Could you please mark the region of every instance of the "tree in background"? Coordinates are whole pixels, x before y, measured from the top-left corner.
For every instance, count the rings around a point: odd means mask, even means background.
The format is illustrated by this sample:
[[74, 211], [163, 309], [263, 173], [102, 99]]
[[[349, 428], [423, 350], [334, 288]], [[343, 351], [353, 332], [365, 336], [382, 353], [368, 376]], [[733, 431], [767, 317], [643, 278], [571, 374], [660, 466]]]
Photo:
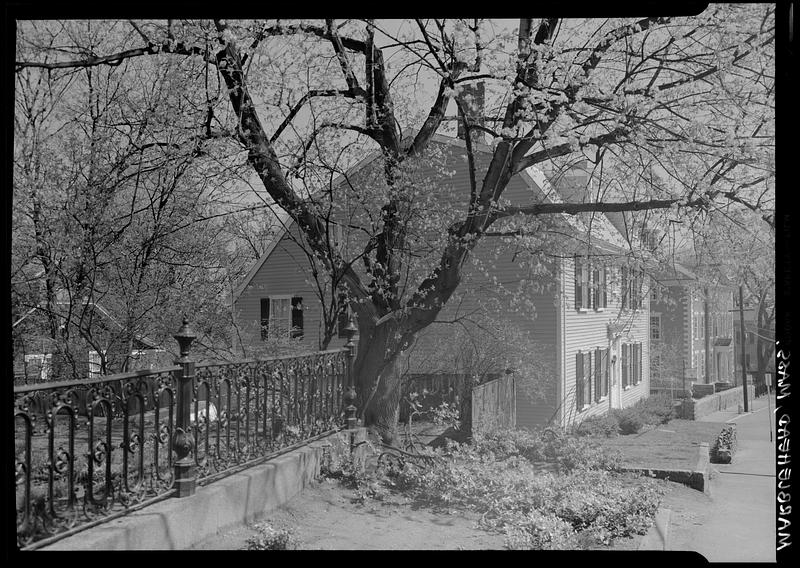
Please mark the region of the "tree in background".
[[[462, 282], [463, 268], [488, 233], [503, 234], [535, 243], [547, 240], [548, 217], [634, 211], [660, 211], [663, 222], [701, 217], [711, 210], [746, 208], [773, 224], [774, 5], [717, 5], [695, 16], [630, 19], [521, 19], [513, 30], [490, 21], [419, 19], [402, 24], [369, 20], [320, 21], [228, 21], [104, 22], [91, 44], [71, 30], [87, 23], [20, 23], [17, 77], [37, 77], [50, 72], [111, 68], [122, 74], [145, 61], [160, 68], [174, 67], [180, 90], [169, 91], [169, 113], [189, 139], [220, 134], [220, 146], [205, 151], [207, 161], [248, 167], [259, 178], [265, 194], [294, 220], [316, 262], [344, 289], [358, 322], [360, 343], [355, 365], [361, 415], [390, 442], [395, 435], [401, 389], [401, 355], [434, 320]], [[512, 177], [529, 166], [591, 161], [590, 190], [580, 199], [509, 206], [502, 195]], [[443, 210], [439, 191], [452, 168], [430, 143], [454, 106], [466, 134], [467, 180], [458, 186], [459, 204]], [[353, 249], [332, 247], [326, 211], [346, 205], [361, 209], [350, 231], [363, 237]], [[377, 155], [380, 167], [358, 179], [345, 175], [357, 160], [370, 153]], [[484, 112], [475, 112], [468, 86], [484, 82], [487, 96]], [[487, 134], [492, 149], [483, 166], [475, 153], [477, 132]], [[437, 179], [419, 179], [422, 161], [439, 165]], [[447, 221], [437, 240], [428, 241], [424, 236]]]

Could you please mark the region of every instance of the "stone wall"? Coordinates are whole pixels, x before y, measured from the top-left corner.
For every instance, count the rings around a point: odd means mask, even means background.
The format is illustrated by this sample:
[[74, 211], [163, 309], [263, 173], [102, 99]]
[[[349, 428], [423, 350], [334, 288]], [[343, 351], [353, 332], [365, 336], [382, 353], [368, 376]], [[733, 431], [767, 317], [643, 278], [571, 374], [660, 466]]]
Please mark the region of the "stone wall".
[[[740, 405], [743, 405], [743, 397], [742, 386], [729, 389], [697, 399], [690, 399], [684, 400], [681, 406], [681, 417], [686, 419], [695, 420], [699, 419], [711, 413], [726, 409], [730, 407], [736, 408]], [[753, 401], [755, 397], [755, 392], [754, 385], [748, 385], [748, 400]]]

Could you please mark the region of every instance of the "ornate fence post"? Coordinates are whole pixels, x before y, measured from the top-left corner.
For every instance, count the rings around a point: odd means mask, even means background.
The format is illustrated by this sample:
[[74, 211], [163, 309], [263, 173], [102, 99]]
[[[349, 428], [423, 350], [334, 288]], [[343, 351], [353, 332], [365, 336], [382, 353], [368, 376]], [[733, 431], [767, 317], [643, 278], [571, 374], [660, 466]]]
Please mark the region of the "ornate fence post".
[[193, 397], [192, 390], [195, 366], [195, 362], [189, 358], [190, 346], [196, 335], [189, 326], [188, 319], [184, 317], [182, 326], [173, 337], [177, 340], [180, 350], [180, 356], [174, 363], [181, 365], [181, 369], [175, 372], [177, 388], [177, 411], [175, 432], [173, 438], [173, 446], [177, 459], [174, 465], [175, 488], [177, 497], [186, 497], [195, 494], [196, 481], [194, 463], [192, 458], [193, 442], [189, 431], [190, 425], [190, 405]]
[[356, 427], [356, 408], [355, 403], [357, 396], [355, 389], [355, 382], [353, 374], [353, 366], [355, 354], [355, 345], [352, 339], [357, 331], [351, 316], [348, 323], [344, 330], [347, 340], [345, 346], [348, 350], [347, 359], [347, 391], [344, 395], [343, 399], [345, 404], [345, 417], [347, 429], [352, 430]]

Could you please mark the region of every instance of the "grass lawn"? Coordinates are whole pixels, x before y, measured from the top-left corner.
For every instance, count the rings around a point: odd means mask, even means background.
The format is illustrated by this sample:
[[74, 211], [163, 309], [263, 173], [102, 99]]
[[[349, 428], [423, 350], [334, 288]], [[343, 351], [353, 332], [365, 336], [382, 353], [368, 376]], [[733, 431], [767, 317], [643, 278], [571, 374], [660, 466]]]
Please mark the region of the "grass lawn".
[[643, 467], [655, 469], [693, 469], [697, 460], [697, 446], [704, 441], [711, 446], [725, 423], [690, 421], [692, 420], [675, 419], [666, 424], [659, 425], [635, 434], [618, 436], [610, 438], [600, 436], [591, 438], [602, 446], [617, 449], [622, 453], [625, 465], [632, 467]]

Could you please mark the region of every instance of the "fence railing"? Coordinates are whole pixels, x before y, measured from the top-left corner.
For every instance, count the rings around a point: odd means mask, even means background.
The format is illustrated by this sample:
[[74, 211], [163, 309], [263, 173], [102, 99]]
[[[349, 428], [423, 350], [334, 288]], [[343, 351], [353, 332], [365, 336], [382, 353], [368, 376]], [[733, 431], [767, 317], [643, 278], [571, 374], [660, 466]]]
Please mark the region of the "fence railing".
[[[176, 336], [182, 351], [177, 366], [101, 377], [97, 379], [36, 384], [14, 387], [17, 546], [31, 549], [167, 497], [193, 495], [196, 484], [205, 484], [338, 428], [344, 424], [343, 406], [353, 401], [351, 377], [353, 342], [343, 349], [270, 359], [195, 365], [188, 353], [193, 336], [186, 322]], [[347, 413], [354, 414], [355, 407], [347, 406]]]

